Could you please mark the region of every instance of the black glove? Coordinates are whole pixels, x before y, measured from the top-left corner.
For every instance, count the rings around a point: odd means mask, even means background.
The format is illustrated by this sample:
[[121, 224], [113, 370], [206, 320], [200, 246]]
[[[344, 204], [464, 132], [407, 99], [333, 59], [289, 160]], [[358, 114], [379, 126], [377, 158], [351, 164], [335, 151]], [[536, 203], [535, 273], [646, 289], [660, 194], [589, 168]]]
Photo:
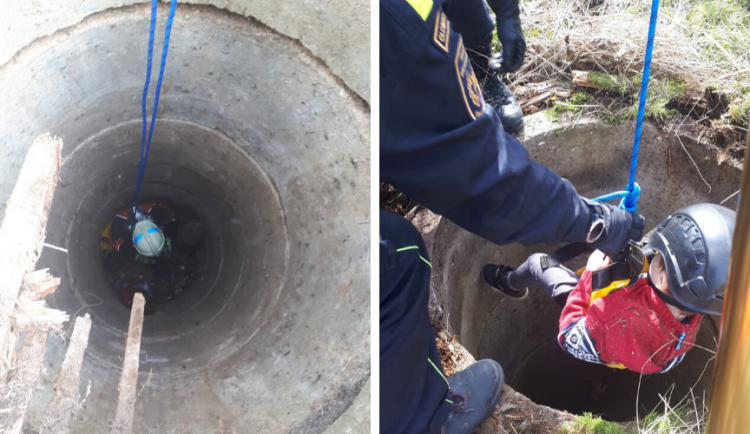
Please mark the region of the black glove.
[[132, 235], [132, 233], [135, 227], [135, 224], [139, 222], [151, 218], [148, 214], [144, 209], [139, 206], [133, 206], [129, 211], [128, 225], [128, 229]]
[[498, 19], [497, 28], [498, 38], [502, 45], [502, 52], [494, 54], [490, 62], [490, 67], [498, 73], [505, 73], [514, 71], [518, 69], [522, 66], [526, 49], [526, 46], [521, 25], [520, 19], [516, 17], [500, 21]]
[[645, 220], [643, 216], [639, 214], [633, 214], [605, 203], [599, 203], [588, 200], [586, 201], [593, 214], [593, 218], [589, 233], [586, 241], [596, 248], [612, 258], [616, 258], [620, 252], [624, 250], [630, 240], [639, 241], [642, 237], [645, 224]]

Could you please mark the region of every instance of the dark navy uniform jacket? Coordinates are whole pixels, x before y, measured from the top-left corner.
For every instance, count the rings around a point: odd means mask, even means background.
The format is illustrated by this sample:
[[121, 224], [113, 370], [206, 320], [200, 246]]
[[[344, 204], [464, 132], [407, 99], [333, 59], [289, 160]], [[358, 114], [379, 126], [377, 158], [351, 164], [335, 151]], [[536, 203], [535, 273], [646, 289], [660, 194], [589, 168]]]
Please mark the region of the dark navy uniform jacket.
[[455, 32], [442, 7], [446, 0], [380, 0], [380, 177], [434, 212], [443, 215], [467, 230], [498, 244], [520, 242], [528, 245], [541, 242], [552, 244], [563, 241], [584, 241], [590, 224], [590, 212], [571, 184], [550, 170], [532, 161], [519, 141], [504, 132], [499, 118], [492, 107], [484, 102], [460, 35]]

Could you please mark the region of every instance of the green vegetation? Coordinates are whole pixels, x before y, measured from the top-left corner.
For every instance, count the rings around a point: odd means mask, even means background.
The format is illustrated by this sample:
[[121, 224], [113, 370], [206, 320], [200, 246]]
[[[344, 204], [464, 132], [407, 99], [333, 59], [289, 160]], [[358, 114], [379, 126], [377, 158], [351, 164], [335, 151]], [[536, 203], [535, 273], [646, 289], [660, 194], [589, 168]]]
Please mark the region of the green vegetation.
[[589, 95], [583, 92], [573, 94], [566, 102], [560, 102], [555, 99], [553, 101], [553, 105], [547, 112], [548, 117], [552, 120], [558, 119], [562, 113], [568, 111], [575, 112], [579, 112], [584, 108], [580, 106], [584, 106], [590, 99]]
[[569, 427], [563, 429], [563, 434], [630, 434], [622, 426], [604, 420], [599, 417], [594, 417], [589, 413], [584, 413], [584, 415], [577, 417]]
[[666, 413], [651, 412], [639, 425], [649, 432], [658, 433], [668, 433], [679, 432], [686, 424], [685, 420], [686, 413], [684, 409], [675, 409], [665, 414]]
[[624, 95], [640, 86], [640, 77], [636, 80], [631, 80], [619, 75], [613, 75], [592, 71], [587, 74], [588, 81], [606, 90], [616, 92]]
[[748, 127], [748, 117], [750, 117], [750, 99], [747, 95], [745, 98], [741, 103], [729, 106], [729, 117], [730, 123], [737, 125]]

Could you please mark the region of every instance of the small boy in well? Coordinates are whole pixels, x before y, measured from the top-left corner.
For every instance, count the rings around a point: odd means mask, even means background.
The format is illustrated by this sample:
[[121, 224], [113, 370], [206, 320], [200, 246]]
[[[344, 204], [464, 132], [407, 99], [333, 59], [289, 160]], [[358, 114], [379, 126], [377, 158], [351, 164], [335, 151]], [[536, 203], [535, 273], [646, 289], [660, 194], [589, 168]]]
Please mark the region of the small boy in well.
[[516, 270], [506, 266], [487, 264], [482, 270], [482, 277], [489, 286], [517, 299], [526, 298], [529, 286], [541, 286], [563, 307], [557, 340], [563, 349], [578, 359], [648, 374], [665, 372], [675, 367], [694, 344], [703, 314], [721, 315], [735, 216], [732, 210], [713, 204], [698, 204], [681, 209], [670, 216], [649, 236], [644, 250], [651, 266], [634, 283], [620, 288], [616, 285], [597, 290], [592, 288], [592, 276], [610, 266], [612, 260], [598, 250], [590, 255], [586, 269], [580, 277], [563, 266], [546, 266], [545, 254], [534, 254]]

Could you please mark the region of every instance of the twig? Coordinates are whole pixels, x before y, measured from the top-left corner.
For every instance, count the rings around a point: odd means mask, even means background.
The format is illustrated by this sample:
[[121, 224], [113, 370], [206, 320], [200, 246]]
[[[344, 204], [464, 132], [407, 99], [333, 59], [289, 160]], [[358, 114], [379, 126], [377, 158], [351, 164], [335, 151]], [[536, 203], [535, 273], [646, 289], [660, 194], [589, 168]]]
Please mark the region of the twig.
[[720, 205], [722, 205], [729, 200], [740, 193], [741, 190], [738, 190], [726, 198], [722, 201], [721, 200]]
[[43, 243], [43, 246], [49, 248], [63, 252], [68, 253], [68, 250], [63, 248], [52, 245], [51, 244]]
[[708, 187], [709, 189], [709, 195], [711, 191], [711, 187], [710, 184], [706, 181], [697, 165], [688, 151], [682, 142], [679, 136], [680, 135], [675, 134], [683, 149], [688, 156], [694, 166], [698, 172], [699, 176]]

